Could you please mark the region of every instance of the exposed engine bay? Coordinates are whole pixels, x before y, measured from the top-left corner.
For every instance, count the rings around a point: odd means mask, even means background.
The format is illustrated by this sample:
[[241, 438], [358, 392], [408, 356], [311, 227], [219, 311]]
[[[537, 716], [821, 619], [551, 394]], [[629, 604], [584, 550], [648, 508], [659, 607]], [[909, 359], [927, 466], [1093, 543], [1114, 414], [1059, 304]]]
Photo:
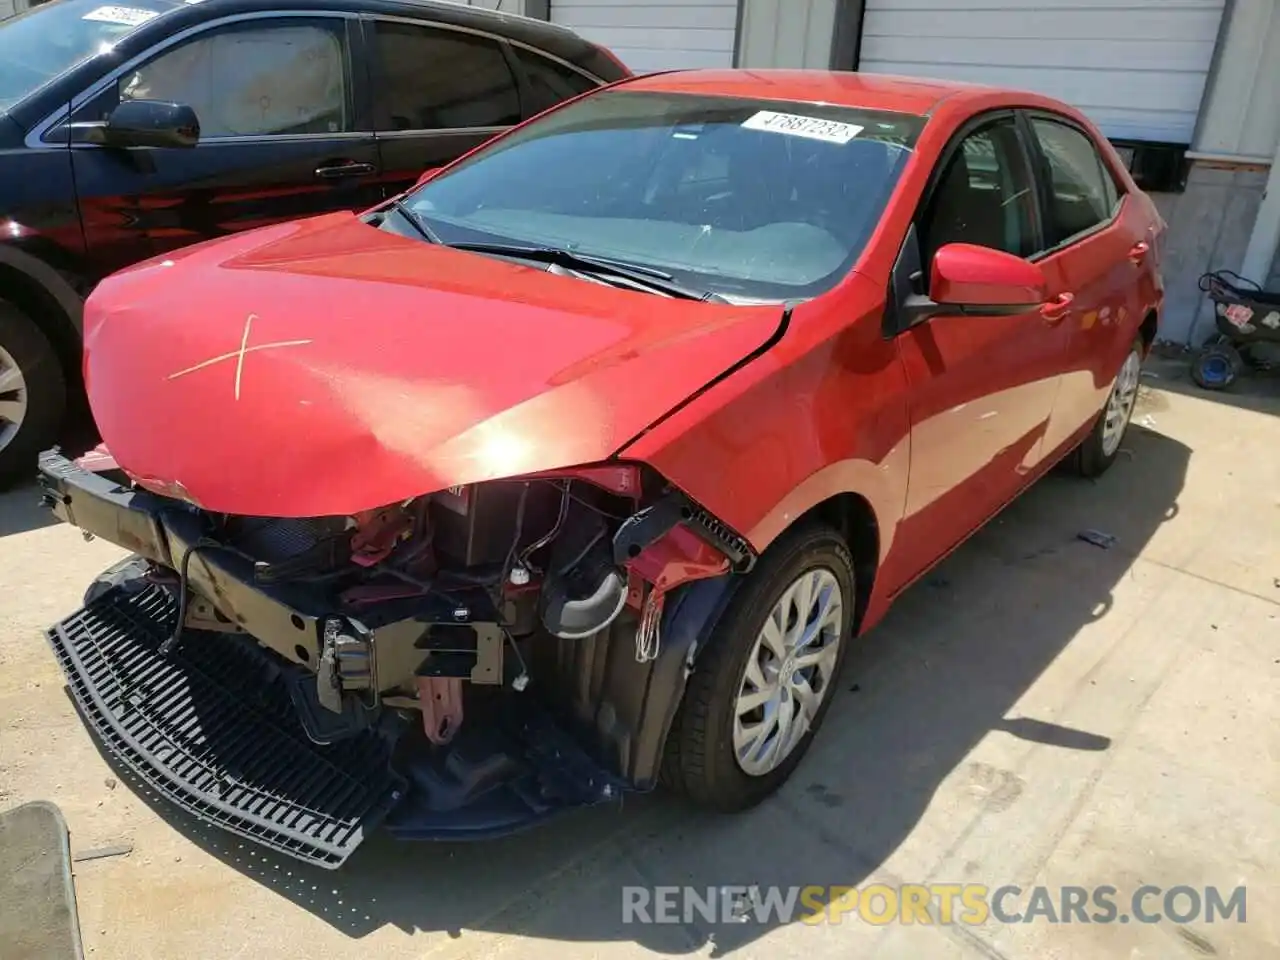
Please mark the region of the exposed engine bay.
[[[302, 728], [313, 744], [332, 745], [385, 729], [388, 715], [420, 732], [396, 739], [396, 750], [414, 749], [437, 765], [462, 764], [452, 754], [468, 729], [485, 728], [511, 698], [532, 698], [572, 707], [589, 736], [584, 747], [612, 777], [631, 778], [641, 747], [621, 701], [649, 699], [647, 673], [633, 681], [617, 663], [628, 661], [649, 673], [662, 652], [664, 608], [682, 586], [747, 570], [755, 559], [747, 543], [645, 467], [626, 464], [594, 466], [452, 488], [350, 516], [303, 519], [232, 516], [139, 488], [102, 453], [74, 463], [51, 451], [41, 461], [45, 501], [60, 518], [133, 551], [135, 556], [96, 583], [86, 601], [109, 591], [159, 591], [169, 605], [155, 619], [160, 657], [249, 640], [277, 664]], [[501, 764], [481, 756], [482, 773], [457, 774], [478, 792]]]

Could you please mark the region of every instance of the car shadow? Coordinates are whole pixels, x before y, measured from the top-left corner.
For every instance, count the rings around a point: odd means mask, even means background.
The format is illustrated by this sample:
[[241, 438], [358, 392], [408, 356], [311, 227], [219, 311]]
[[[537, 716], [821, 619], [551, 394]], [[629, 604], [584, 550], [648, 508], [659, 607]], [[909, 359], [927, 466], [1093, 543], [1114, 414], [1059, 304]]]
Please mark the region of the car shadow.
[[1221, 390], [1207, 390], [1196, 384], [1190, 375], [1190, 365], [1195, 353], [1189, 353], [1185, 356], [1151, 357], [1144, 367], [1144, 381], [1147, 385], [1179, 394], [1220, 403], [1240, 409], [1280, 416], [1280, 362], [1269, 369], [1245, 369], [1228, 388]]
[[[30, 470], [31, 479], [6, 488], [0, 488], [0, 538], [10, 535], [38, 529], [56, 524], [57, 520], [49, 511], [40, 505], [40, 492], [35, 480], [37, 473], [37, 465], [33, 457]], [[59, 439], [59, 445], [65, 454], [73, 457], [81, 455], [99, 442], [92, 420], [87, 413], [78, 412], [68, 416], [68, 424]]]
[[[703, 892], [733, 885], [859, 885], [880, 870], [918, 826], [940, 785], [955, 775], [973, 779], [992, 803], [1017, 787], [997, 770], [968, 762], [969, 753], [993, 730], [1068, 751], [1106, 751], [1109, 738], [1010, 710], [1083, 627], [1110, 614], [1113, 589], [1160, 526], [1175, 515], [1191, 452], [1183, 444], [1135, 424], [1115, 468], [1094, 482], [1055, 472], [1044, 478], [896, 603], [886, 620], [852, 650], [841, 679], [842, 689], [809, 755], [780, 794], [746, 814], [713, 817], [662, 794], [627, 799], [621, 808], [594, 808], [509, 839], [469, 844], [411, 844], [376, 834], [338, 872], [311, 868], [195, 821], [122, 772], [159, 815], [216, 858], [356, 939], [389, 925], [410, 932], [437, 932], [464, 939], [474, 932], [570, 942], [634, 942], [659, 953], [727, 955], [765, 936], [778, 922], [711, 924], [694, 915], [670, 926], [624, 923], [622, 886], [689, 885]], [[966, 826], [958, 821], [937, 837], [936, 819], [925, 842], [945, 851]], [[1085, 529], [1110, 534], [1116, 541], [1104, 548], [1078, 538]]]
[[41, 506], [38, 487], [31, 481], [0, 492], [0, 538], [53, 525], [59, 521], [48, 510]]

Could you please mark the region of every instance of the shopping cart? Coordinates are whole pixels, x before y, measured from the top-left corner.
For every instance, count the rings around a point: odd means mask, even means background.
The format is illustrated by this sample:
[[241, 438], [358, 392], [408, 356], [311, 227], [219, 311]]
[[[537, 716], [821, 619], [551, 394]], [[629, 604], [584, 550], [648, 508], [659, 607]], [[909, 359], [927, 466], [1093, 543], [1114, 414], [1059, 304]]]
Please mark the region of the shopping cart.
[[1229, 270], [1221, 270], [1201, 275], [1198, 287], [1213, 300], [1217, 334], [1204, 345], [1192, 363], [1191, 374], [1196, 383], [1206, 389], [1218, 390], [1227, 388], [1233, 383], [1246, 363], [1261, 365], [1262, 360], [1253, 356], [1255, 348], [1262, 344], [1280, 344], [1280, 292], [1266, 291], [1259, 284]]

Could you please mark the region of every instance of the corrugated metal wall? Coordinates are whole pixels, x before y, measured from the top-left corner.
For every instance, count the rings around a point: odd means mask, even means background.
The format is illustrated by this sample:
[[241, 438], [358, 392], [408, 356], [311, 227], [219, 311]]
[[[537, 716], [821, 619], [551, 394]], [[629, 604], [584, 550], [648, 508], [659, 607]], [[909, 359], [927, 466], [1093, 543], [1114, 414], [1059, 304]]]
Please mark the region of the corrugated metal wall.
[[739, 66], [748, 67], [788, 67], [826, 69], [829, 63], [837, 0], [746, 0], [743, 11]]
[[571, 28], [588, 39], [610, 48], [628, 67], [637, 72], [687, 68], [732, 67], [734, 62], [738, 6], [737, 0], [666, 0], [662, 2], [636, 2], [632, 0], [550, 0], [550, 19]]
[[1223, 12], [1224, 0], [966, 0], [866, 0], [860, 71], [917, 75], [1025, 89], [1057, 97], [1085, 111], [1110, 137], [1190, 143]]

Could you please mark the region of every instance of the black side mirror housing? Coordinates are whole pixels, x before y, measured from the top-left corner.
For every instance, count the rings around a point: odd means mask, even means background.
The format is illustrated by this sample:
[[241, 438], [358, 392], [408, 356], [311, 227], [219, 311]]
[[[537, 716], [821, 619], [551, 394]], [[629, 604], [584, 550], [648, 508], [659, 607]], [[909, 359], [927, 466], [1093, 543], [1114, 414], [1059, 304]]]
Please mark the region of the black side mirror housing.
[[171, 102], [140, 100], [122, 100], [105, 121], [71, 124], [69, 130], [72, 143], [87, 143], [116, 148], [144, 147], [161, 148], [190, 148], [196, 146], [200, 137], [200, 127], [197, 115], [190, 106]]

